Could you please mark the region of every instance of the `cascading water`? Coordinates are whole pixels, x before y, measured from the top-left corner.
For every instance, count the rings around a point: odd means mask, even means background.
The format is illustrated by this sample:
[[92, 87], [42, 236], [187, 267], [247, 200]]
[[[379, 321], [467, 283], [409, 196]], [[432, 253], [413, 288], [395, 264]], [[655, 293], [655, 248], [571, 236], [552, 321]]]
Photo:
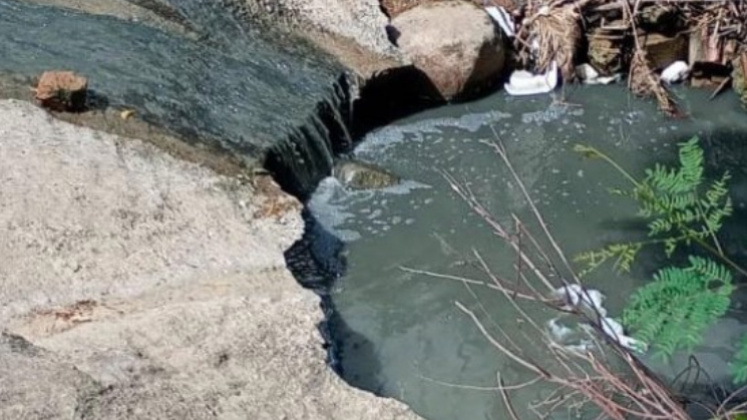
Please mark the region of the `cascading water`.
[[[605, 189], [617, 182], [604, 168], [579, 161], [568, 149], [575, 142], [585, 142], [611, 151], [633, 171], [650, 165], [654, 150], [663, 159], [673, 143], [699, 131], [709, 144], [727, 142], [729, 147], [709, 147], [709, 163], [732, 167], [736, 220], [743, 220], [746, 195], [744, 169], [738, 164], [747, 125], [734, 100], [722, 99], [709, 104], [703, 94], [681, 92], [693, 118], [682, 122], [662, 121], [651, 104], [630, 100], [621, 89], [601, 87], [574, 92], [566, 99], [579, 105], [548, 105], [547, 99], [507, 100], [500, 94], [477, 103], [448, 107], [415, 117], [371, 134], [358, 151], [359, 156], [383, 165], [409, 179], [403, 185], [380, 191], [348, 192], [331, 180], [325, 180], [310, 204], [308, 235], [300, 244], [303, 282], [327, 295], [325, 305], [332, 317], [324, 330], [333, 345], [333, 361], [350, 383], [405, 401], [430, 420], [506, 418], [496, 393], [468, 386], [493, 387], [496, 370], [509, 382], [521, 381], [525, 375], [491, 348], [477, 330], [454, 309], [454, 299], [486, 308], [486, 316], [502, 326], [518, 329], [513, 312], [499, 295], [480, 295], [480, 306], [462, 284], [416, 276], [400, 267], [468, 275], [471, 247], [480, 249], [497, 269], [510, 267], [514, 260], [486, 229], [451, 192], [435, 169], [446, 169], [467, 182], [489, 208], [504, 216], [512, 212], [526, 216], [526, 208], [495, 157], [478, 140], [500, 136], [556, 234], [570, 254], [627, 237], [630, 209], [607, 197]], [[86, 75], [94, 92], [111, 106], [135, 109], [144, 120], [177, 133], [181, 138], [251, 159], [262, 159], [288, 190], [304, 197], [332, 167], [333, 154], [349, 147], [351, 83], [340, 66], [296, 39], [272, 39], [234, 16], [222, 1], [172, 0], [171, 5], [199, 36], [186, 37], [132, 22], [7, 0], [0, 0], [0, 72], [33, 76], [50, 69], [69, 69]], [[737, 313], [713, 329], [699, 355], [719, 381], [726, 375], [725, 360], [733, 349], [733, 339], [745, 327]], [[608, 307], [614, 315], [621, 311], [624, 296], [650, 274], [651, 260], [631, 276], [621, 278], [603, 270], [589, 281], [610, 296]], [[745, 251], [734, 238], [744, 237], [744, 226], [733, 222], [727, 232], [732, 253]], [[525, 408], [547, 390], [525, 390], [517, 396], [516, 405]], [[680, 357], [672, 366], [656, 366], [670, 377], [683, 362]]]
[[331, 169], [333, 152], [349, 146], [351, 140], [346, 130], [351, 89], [343, 68], [321, 52], [296, 38], [276, 36], [235, 17], [225, 1], [173, 0], [171, 4], [197, 33], [198, 37], [187, 37], [107, 16], [95, 16], [72, 11], [8, 0], [0, 0], [0, 56], [0, 72], [34, 76], [51, 69], [73, 70], [88, 77], [90, 88], [110, 106], [134, 109], [146, 121], [173, 131], [187, 141], [207, 145], [249, 159], [267, 160], [267, 164], [291, 192], [304, 196]]

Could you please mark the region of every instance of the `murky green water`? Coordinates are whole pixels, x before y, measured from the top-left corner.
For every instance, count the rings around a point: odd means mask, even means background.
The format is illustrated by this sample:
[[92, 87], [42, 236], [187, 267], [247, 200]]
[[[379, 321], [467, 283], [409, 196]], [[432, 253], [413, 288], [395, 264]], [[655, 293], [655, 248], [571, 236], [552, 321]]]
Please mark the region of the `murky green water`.
[[[493, 128], [507, 149], [511, 159], [567, 255], [646, 233], [633, 221], [634, 205], [606, 194], [607, 188], [625, 186], [625, 181], [601, 162], [586, 161], [570, 150], [575, 143], [584, 143], [605, 150], [633, 173], [639, 173], [654, 162], [674, 158], [675, 144], [699, 133], [708, 150], [708, 171], [732, 170], [736, 217], [726, 230], [731, 255], [744, 255], [744, 211], [747, 200], [747, 173], [741, 165], [747, 155], [747, 115], [738, 108], [736, 100], [728, 96], [707, 103], [708, 92], [677, 91], [682, 105], [692, 117], [679, 121], [663, 120], [652, 104], [633, 99], [620, 87], [578, 88], [567, 92], [567, 105], [552, 104], [550, 98], [512, 99], [500, 94], [472, 104], [447, 107], [424, 113], [371, 133], [356, 151], [357, 156], [383, 165], [409, 180], [402, 186], [378, 192], [347, 192], [331, 179], [323, 182], [309, 206], [322, 224], [346, 242], [346, 269], [331, 297], [341, 321], [335, 327], [344, 377], [351, 383], [404, 401], [429, 420], [507, 419], [498, 393], [442, 384], [494, 387], [497, 371], [511, 384], [530, 377], [489, 345], [472, 322], [454, 304], [457, 300], [477, 311], [484, 307], [483, 320], [494, 332], [496, 324], [518, 337], [526, 328], [516, 321], [518, 315], [502, 296], [475, 288], [478, 300], [460, 283], [404, 272], [401, 267], [482, 278], [469, 264], [474, 261], [472, 250], [477, 248], [497, 272], [510, 276], [515, 257], [450, 189], [438, 171], [443, 169], [468, 182], [475, 194], [500, 220], [508, 221], [512, 212], [528, 220], [528, 208], [500, 160], [481, 140], [494, 139]], [[712, 330], [697, 356], [717, 381], [729, 376], [726, 364], [738, 334], [747, 330], [739, 310]], [[631, 275], [621, 277], [603, 269], [591, 275], [586, 283], [605, 292], [611, 316], [619, 316], [627, 295], [648, 276], [663, 256], [649, 251]], [[538, 385], [513, 394], [515, 404], [522, 413], [547, 390]], [[670, 376], [684, 365], [687, 355], [678, 355], [670, 365], [655, 364], [657, 370]], [[531, 347], [531, 337], [524, 341], [524, 351], [536, 357], [543, 353]], [[536, 306], [531, 313], [543, 320], [553, 315]]]

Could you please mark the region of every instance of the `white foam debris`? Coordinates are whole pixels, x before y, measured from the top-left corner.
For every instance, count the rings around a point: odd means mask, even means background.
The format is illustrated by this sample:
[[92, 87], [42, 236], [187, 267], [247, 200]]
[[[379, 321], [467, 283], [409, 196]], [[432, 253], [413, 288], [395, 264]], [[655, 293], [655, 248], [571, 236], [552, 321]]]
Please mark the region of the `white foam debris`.
[[329, 231], [334, 233], [342, 240], [348, 242], [360, 239], [361, 235], [358, 231], [341, 228], [345, 223], [354, 218], [354, 214], [347, 210], [347, 204], [341, 199], [341, 195], [346, 193], [342, 184], [335, 177], [327, 177], [320, 182], [317, 188], [309, 201], [308, 206], [320, 224]]
[[[321, 181], [308, 203], [309, 208], [319, 224], [345, 242], [350, 242], [358, 240], [362, 237], [361, 231], [367, 229], [360, 226], [359, 222], [363, 219], [386, 230], [392, 225], [401, 222], [402, 216], [392, 215], [387, 211], [387, 199], [378, 200], [383, 196], [394, 195], [405, 195], [416, 189], [429, 189], [431, 186], [412, 180], [407, 180], [395, 185], [375, 190], [352, 190], [344, 187], [340, 181], [333, 177], [327, 177]], [[355, 216], [355, 212], [367, 215], [363, 218]], [[362, 205], [369, 207], [358, 208]]]
[[[584, 116], [584, 109], [581, 107], [570, 106], [559, 103], [553, 103], [545, 110], [524, 113], [521, 115], [522, 123], [528, 124], [529, 123], [537, 123], [535, 124], [545, 123], [557, 120], [567, 115], [576, 116]], [[581, 123], [574, 123], [574, 127], [579, 130], [583, 130], [583, 125], [578, 125]]]
[[553, 338], [557, 341], [562, 341], [566, 339], [573, 334], [574, 330], [564, 325], [560, 324], [558, 318], [551, 318], [547, 323], [549, 331]]
[[[606, 296], [598, 290], [585, 288], [579, 284], [569, 284], [558, 288], [552, 292], [553, 298], [562, 300], [565, 304], [560, 308], [565, 310], [580, 309], [588, 309], [597, 315], [602, 332], [607, 336], [629, 350], [645, 354], [648, 348], [647, 343], [626, 335], [622, 324], [615, 319], [607, 316], [607, 311], [603, 304]], [[571, 346], [579, 346], [581, 343], [568, 343], [568, 337], [575, 335], [573, 330], [558, 323], [558, 318], [549, 320], [547, 325], [550, 333], [555, 340], [566, 347]], [[581, 325], [581, 329], [591, 334], [593, 328], [589, 325]]]
[[406, 141], [411, 142], [421, 142], [432, 139], [428, 134], [443, 134], [443, 128], [456, 128], [471, 133], [475, 133], [481, 128], [512, 116], [511, 114], [498, 111], [489, 111], [478, 113], [469, 113], [456, 118], [437, 118], [405, 124], [387, 126], [373, 131], [366, 136], [356, 148], [355, 152], [357, 156], [370, 155], [374, 154], [380, 155], [396, 144]]

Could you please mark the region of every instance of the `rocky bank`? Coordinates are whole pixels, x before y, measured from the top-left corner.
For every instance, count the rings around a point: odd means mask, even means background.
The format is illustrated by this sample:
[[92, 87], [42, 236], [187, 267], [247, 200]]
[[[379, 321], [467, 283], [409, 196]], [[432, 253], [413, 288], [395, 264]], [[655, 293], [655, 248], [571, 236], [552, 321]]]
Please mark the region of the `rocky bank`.
[[[318, 295], [301, 287], [286, 268], [283, 252], [302, 235], [301, 204], [268, 178], [248, 179], [234, 176], [246, 168], [186, 144], [144, 121], [138, 113], [125, 124], [119, 121], [119, 112], [128, 105], [79, 114], [50, 114], [26, 101], [0, 100], [0, 283], [0, 419], [244, 419], [375, 420], [419, 418], [402, 404], [347, 386], [326, 363], [326, 351], [318, 327], [324, 316]], [[355, 74], [362, 89], [368, 89], [369, 101], [353, 104], [359, 121], [392, 109], [392, 118], [403, 113], [397, 103], [422, 96], [421, 80], [443, 100], [480, 85], [503, 68], [503, 41], [486, 16], [471, 4], [449, 3], [481, 23], [457, 45], [441, 38], [423, 45], [455, 10], [451, 10], [411, 22], [402, 17], [398, 23], [400, 47], [393, 45], [387, 30], [393, 27], [377, 1], [216, 0], [214, 6], [229, 9], [233, 15], [307, 37]], [[91, 13], [139, 23], [199, 43], [201, 30], [166, 0], [24, 0], [28, 3], [76, 10], [65, 18], [82, 19]], [[31, 96], [26, 79], [0, 76], [0, 98]], [[429, 65], [465, 53], [470, 57], [466, 64], [435, 74]], [[119, 97], [103, 75], [87, 74], [103, 96]], [[418, 87], [392, 96], [396, 85]]]
[[323, 342], [317, 327], [323, 316], [317, 295], [300, 287], [285, 267], [283, 253], [303, 232], [299, 204], [268, 181], [256, 184], [217, 174], [206, 167], [173, 158], [151, 145], [59, 121], [28, 102], [0, 100], [0, 177], [3, 187], [0, 192], [0, 324], [4, 327], [0, 340], [0, 419], [413, 419], [418, 418], [400, 403], [348, 387], [326, 364]]

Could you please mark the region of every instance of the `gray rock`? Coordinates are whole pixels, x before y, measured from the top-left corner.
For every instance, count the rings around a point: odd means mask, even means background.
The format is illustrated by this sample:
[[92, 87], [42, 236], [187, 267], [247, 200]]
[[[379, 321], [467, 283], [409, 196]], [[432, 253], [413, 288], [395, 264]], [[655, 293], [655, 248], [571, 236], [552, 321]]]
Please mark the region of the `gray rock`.
[[485, 11], [471, 3], [458, 0], [425, 3], [397, 15], [391, 23], [397, 34], [397, 44], [414, 65], [428, 76], [442, 96], [448, 100], [461, 96], [465, 96], [494, 83], [502, 76], [506, 58], [506, 51], [505, 39]]
[[20, 0], [25, 2], [48, 6], [67, 8], [87, 13], [113, 16], [125, 20], [147, 24], [165, 30], [181, 34], [191, 34], [192, 28], [188, 21], [167, 3], [161, 0]]
[[0, 378], [2, 378], [0, 388], [0, 419], [25, 419], [66, 420], [76, 418], [79, 406], [102, 389], [92, 379], [58, 357], [33, 345], [21, 337], [3, 333], [0, 336]]
[[374, 52], [387, 55], [396, 54], [396, 50], [389, 41], [386, 32], [386, 26], [389, 20], [380, 8], [379, 0], [232, 0], [243, 3], [244, 9], [254, 19], [267, 20], [277, 22], [292, 28], [313, 28], [353, 40], [358, 44]]
[[0, 336], [0, 419], [118, 420], [191, 419], [417, 420], [417, 416], [401, 403], [348, 387], [325, 363], [326, 353], [317, 325], [324, 319], [318, 295], [301, 287], [286, 268], [283, 251], [299, 238], [303, 229], [298, 202], [284, 193], [265, 197], [248, 185], [193, 164], [178, 160], [149, 145], [57, 121], [29, 103], [0, 100], [0, 145], [2, 189], [0, 193], [0, 323], [11, 335]]
[[383, 188], [399, 184], [401, 180], [398, 176], [385, 169], [373, 164], [355, 160], [340, 160], [335, 165], [333, 174], [341, 183], [347, 187], [355, 189], [368, 189]]

